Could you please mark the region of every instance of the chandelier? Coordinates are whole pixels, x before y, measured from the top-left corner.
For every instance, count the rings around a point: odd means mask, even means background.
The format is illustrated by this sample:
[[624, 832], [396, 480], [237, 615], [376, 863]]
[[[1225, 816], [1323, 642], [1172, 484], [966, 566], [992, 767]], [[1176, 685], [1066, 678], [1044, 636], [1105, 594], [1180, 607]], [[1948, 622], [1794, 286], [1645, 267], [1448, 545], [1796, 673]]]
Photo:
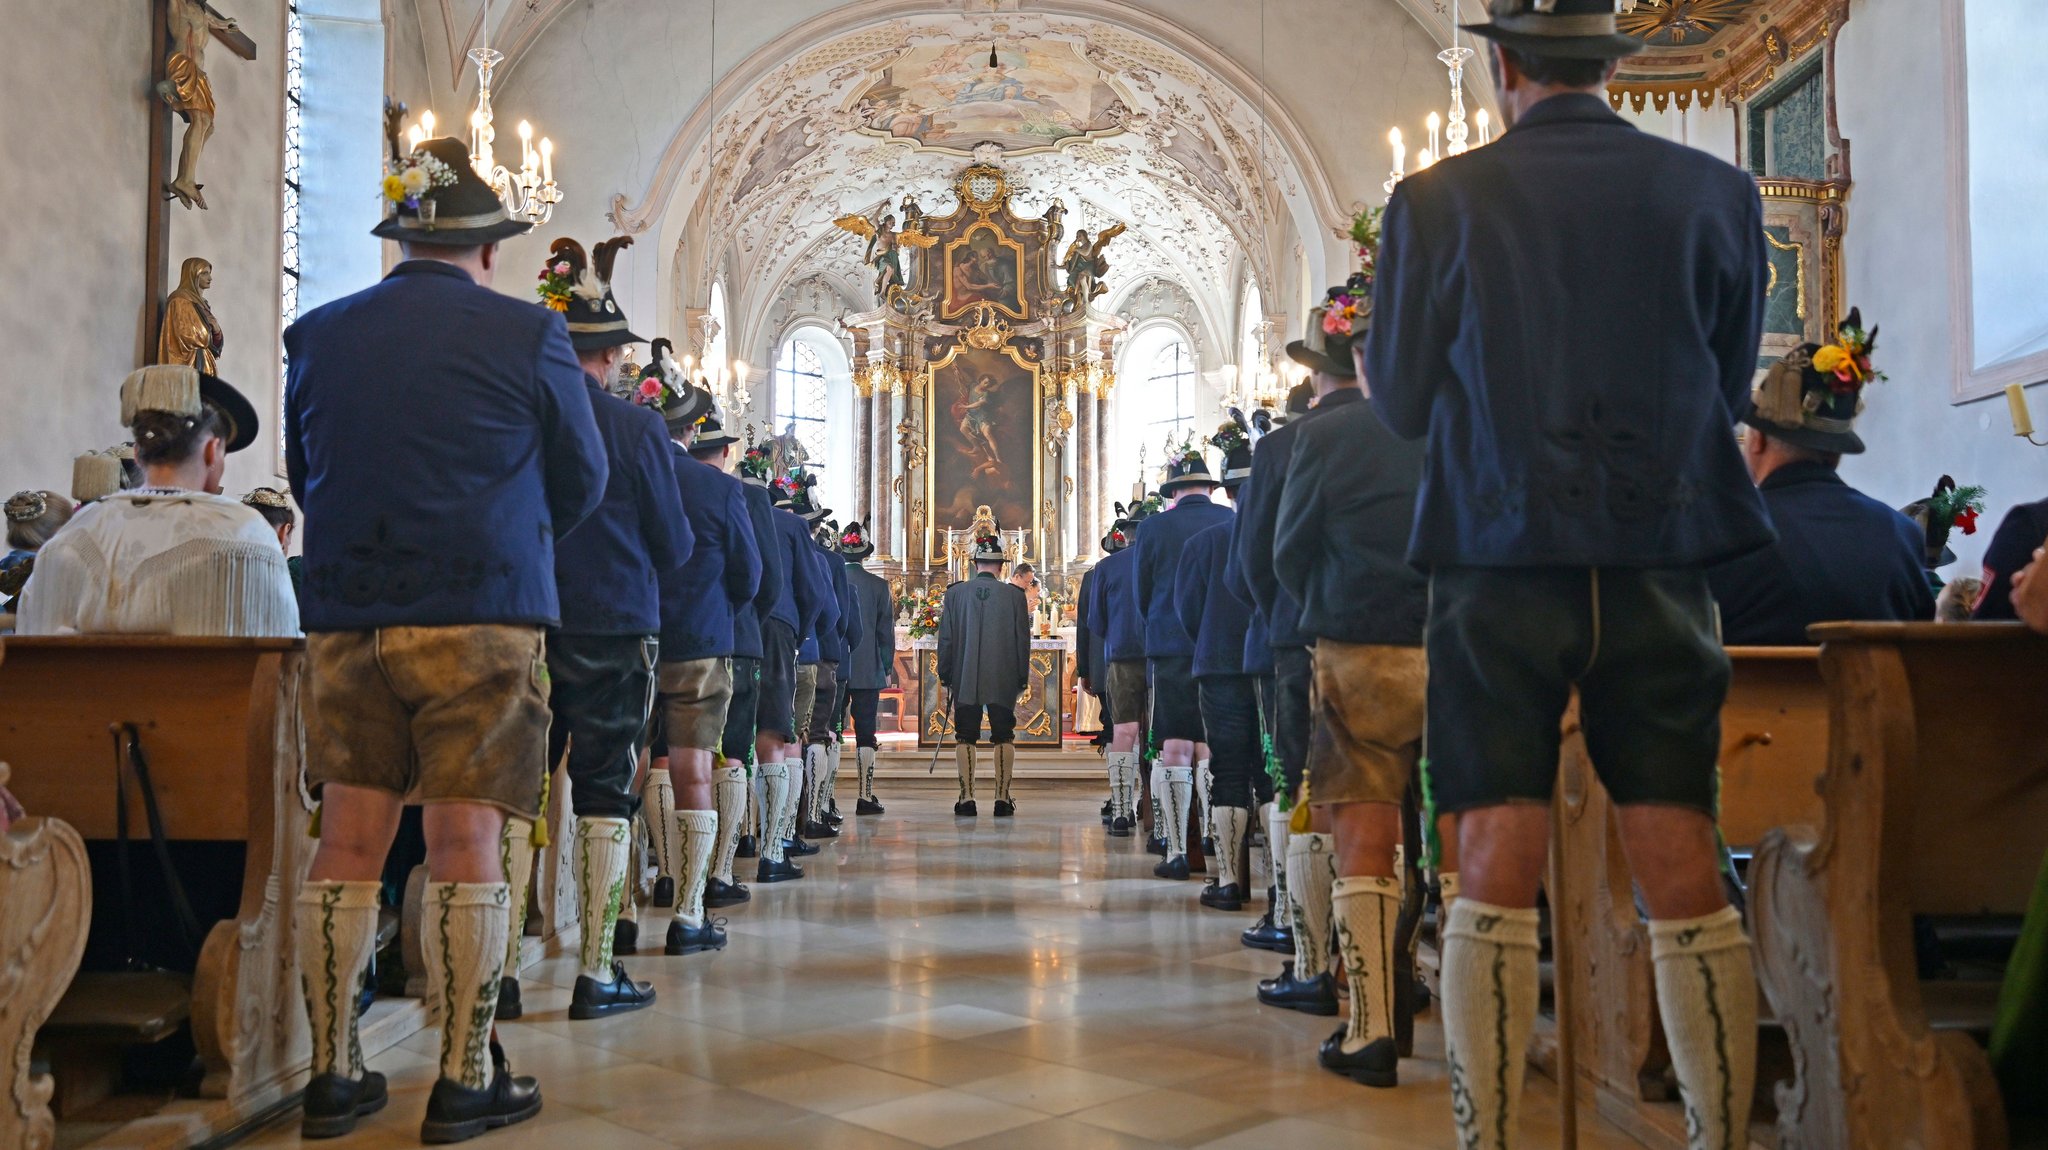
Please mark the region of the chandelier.
[[[1426, 119], [1428, 145], [1416, 155], [1415, 171], [1421, 171], [1445, 156], [1462, 154], [1472, 148], [1471, 129], [1467, 124], [1463, 88], [1464, 69], [1475, 52], [1459, 44], [1455, 21], [1452, 27], [1452, 45], [1436, 55], [1437, 59], [1446, 66], [1451, 90], [1448, 121], [1433, 110]], [[1406, 145], [1400, 129], [1396, 127], [1389, 130], [1388, 139], [1392, 153], [1392, 170], [1383, 188], [1389, 195], [1406, 174]], [[1482, 107], [1476, 112], [1477, 145], [1488, 144], [1491, 138], [1491, 117]]]
[[[487, 43], [466, 53], [477, 67], [478, 91], [476, 106], [469, 118], [471, 163], [476, 172], [501, 198], [509, 216], [537, 225], [548, 222], [562, 194], [552, 175], [552, 141], [544, 136], [535, 144], [531, 124], [523, 120], [517, 126], [521, 152], [519, 168], [515, 171], [498, 162], [495, 150], [495, 133], [491, 86], [493, 70], [505, 57], [487, 44], [490, 28], [490, 1], [486, 0], [481, 28]], [[433, 135], [435, 118], [429, 110], [407, 134], [412, 148]]]

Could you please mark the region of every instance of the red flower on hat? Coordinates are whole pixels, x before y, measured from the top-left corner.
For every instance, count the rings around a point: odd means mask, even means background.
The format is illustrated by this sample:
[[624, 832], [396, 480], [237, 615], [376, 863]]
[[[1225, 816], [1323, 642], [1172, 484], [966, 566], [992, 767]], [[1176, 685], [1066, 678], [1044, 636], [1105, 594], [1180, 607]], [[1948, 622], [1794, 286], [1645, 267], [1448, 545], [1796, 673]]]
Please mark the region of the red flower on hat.
[[1975, 533], [1977, 520], [1980, 514], [1977, 509], [1967, 507], [1955, 514], [1954, 526], [1967, 536]]

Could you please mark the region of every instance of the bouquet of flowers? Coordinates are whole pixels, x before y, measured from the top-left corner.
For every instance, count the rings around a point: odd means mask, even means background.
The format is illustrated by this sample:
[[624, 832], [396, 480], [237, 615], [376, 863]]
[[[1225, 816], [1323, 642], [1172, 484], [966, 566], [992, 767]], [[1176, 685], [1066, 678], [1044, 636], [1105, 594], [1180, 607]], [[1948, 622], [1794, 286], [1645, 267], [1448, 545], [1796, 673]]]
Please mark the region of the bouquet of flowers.
[[1362, 271], [1369, 277], [1373, 270], [1380, 241], [1384, 207], [1361, 207], [1351, 218], [1348, 236], [1360, 261]]
[[382, 179], [382, 193], [387, 200], [415, 211], [419, 208], [421, 199], [436, 189], [453, 185], [457, 178], [455, 172], [445, 163], [428, 152], [418, 151], [406, 157]]
[[546, 306], [555, 312], [566, 312], [573, 293], [575, 278], [571, 263], [567, 260], [557, 260], [545, 266], [540, 274], [536, 291]]
[[1372, 279], [1368, 273], [1353, 273], [1344, 286], [1330, 290], [1324, 306], [1323, 327], [1325, 335], [1340, 340], [1349, 340], [1370, 321], [1372, 302]]
[[759, 480], [768, 480], [772, 474], [773, 467], [770, 452], [764, 446], [755, 446], [748, 449], [742, 458], [740, 465], [740, 471], [743, 478]]
[[1847, 318], [1838, 326], [1836, 342], [1819, 347], [1811, 356], [1811, 365], [1816, 372], [1835, 377], [1829, 386], [1838, 395], [1856, 394], [1867, 382], [1886, 380], [1886, 376], [1873, 368], [1871, 357], [1879, 329], [1874, 325], [1866, 331], [1862, 326], [1859, 308], [1852, 308]]
[[1249, 448], [1252, 439], [1241, 420], [1241, 414], [1232, 409], [1233, 420], [1222, 424], [1208, 442], [1228, 456], [1232, 452], [1241, 448]]
[[943, 589], [935, 584], [927, 590], [925, 598], [913, 608], [907, 634], [914, 639], [934, 636], [939, 628], [943, 602]]
[[1928, 512], [1930, 523], [1947, 524], [1967, 535], [1975, 534], [1977, 520], [1983, 511], [1986, 489], [1980, 485], [1966, 485], [1937, 491], [1928, 501]]

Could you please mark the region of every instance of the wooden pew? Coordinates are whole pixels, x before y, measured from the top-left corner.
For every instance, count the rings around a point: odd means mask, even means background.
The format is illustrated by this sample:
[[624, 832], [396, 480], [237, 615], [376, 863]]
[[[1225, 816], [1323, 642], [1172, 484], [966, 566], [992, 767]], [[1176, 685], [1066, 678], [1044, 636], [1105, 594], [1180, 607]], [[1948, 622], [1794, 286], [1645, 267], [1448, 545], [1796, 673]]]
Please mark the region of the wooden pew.
[[1791, 1042], [1796, 1078], [1777, 1087], [1779, 1137], [1786, 1146], [1916, 1146], [1930, 1150], [2006, 1147], [2009, 1139], [1999, 1093], [1984, 1051], [1965, 1031], [1986, 1024], [1996, 985], [1918, 981], [1913, 936], [1914, 915], [2019, 914], [2025, 909], [2048, 841], [2048, 726], [2040, 717], [2048, 687], [2048, 640], [2014, 624], [1828, 624], [1814, 628], [1829, 689], [1832, 740], [1822, 786], [1824, 812], [1817, 824], [1782, 828], [1765, 837], [1752, 869], [1753, 922], [1762, 987]]
[[[123, 636], [11, 637], [0, 669], [0, 760], [12, 762], [15, 793], [30, 812], [69, 821], [85, 839], [115, 839], [117, 785], [111, 728], [122, 723], [137, 727], [170, 839], [247, 842], [238, 916], [215, 924], [205, 941], [192, 982], [191, 1021], [204, 1068], [201, 1095], [259, 1109], [288, 1093], [308, 1062], [310, 1047], [293, 952], [291, 914], [314, 843], [306, 834], [311, 806], [303, 788], [304, 736], [300, 713], [304, 643], [299, 640]], [[147, 830], [131, 775], [131, 834], [147, 855]]]
[[[1648, 929], [1638, 914], [1614, 806], [1594, 774], [1574, 708], [1566, 723], [1557, 793], [1561, 834], [1554, 845], [1555, 865], [1565, 868], [1565, 899], [1552, 901], [1552, 932], [1568, 931], [1573, 947], [1571, 967], [1554, 972], [1574, 1006], [1576, 1060], [1580, 1077], [1600, 1112], [1648, 1146], [1685, 1146], [1685, 1130], [1656, 1006]], [[1732, 679], [1722, 714], [1720, 830], [1733, 850], [1747, 854], [1775, 827], [1817, 818], [1821, 807], [1815, 785], [1826, 763], [1828, 713], [1817, 648], [1730, 648]], [[1537, 1060], [1551, 1063], [1553, 1036], [1546, 1036]]]
[[[90, 878], [84, 844], [74, 829], [61, 820], [31, 814], [0, 836], [0, 963], [0, 1091], [0, 1146], [45, 1150], [55, 1144], [55, 1120], [49, 1105], [55, 1086], [48, 1074], [32, 1074], [29, 1056], [33, 1036], [71, 983], [84, 949], [91, 905]], [[8, 785], [9, 765], [0, 762], [0, 785]]]

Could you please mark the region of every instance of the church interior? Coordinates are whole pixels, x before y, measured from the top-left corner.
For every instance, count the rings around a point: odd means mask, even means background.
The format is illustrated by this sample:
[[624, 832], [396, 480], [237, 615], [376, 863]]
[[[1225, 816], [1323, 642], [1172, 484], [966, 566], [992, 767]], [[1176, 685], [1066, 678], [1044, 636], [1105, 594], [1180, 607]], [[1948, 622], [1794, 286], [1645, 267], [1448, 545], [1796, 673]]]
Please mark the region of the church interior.
[[[0, 152], [52, 166], [11, 182], [0, 260], [38, 289], [35, 312], [0, 315], [18, 370], [0, 374], [0, 480], [9, 531], [0, 592], [0, 1148], [605, 1146], [1759, 1149], [2048, 1145], [2048, 578], [2028, 579], [2048, 542], [2048, 307], [2039, 0], [100, 0], [10, 6]], [[1556, 583], [1590, 575], [1591, 618]]]

